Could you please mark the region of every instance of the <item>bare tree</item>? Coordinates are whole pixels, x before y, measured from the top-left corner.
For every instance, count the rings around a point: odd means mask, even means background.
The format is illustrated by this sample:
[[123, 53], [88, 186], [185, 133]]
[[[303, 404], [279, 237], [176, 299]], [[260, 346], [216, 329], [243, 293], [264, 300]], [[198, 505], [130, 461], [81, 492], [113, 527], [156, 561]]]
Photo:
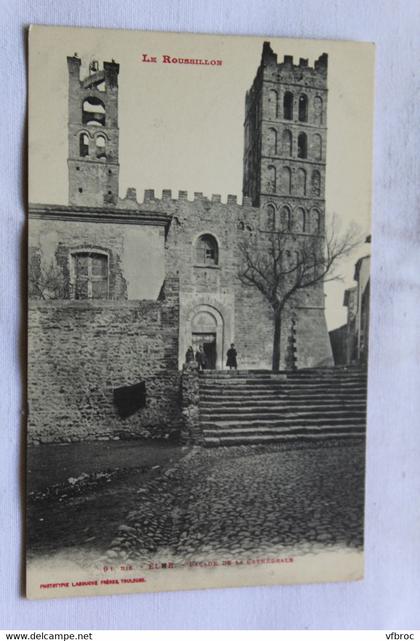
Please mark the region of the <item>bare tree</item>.
[[28, 293], [30, 298], [44, 300], [61, 299], [66, 298], [66, 288], [62, 272], [59, 268], [53, 261], [47, 266], [43, 265], [40, 255], [34, 254], [29, 258], [28, 271]]
[[318, 283], [342, 279], [337, 269], [341, 259], [347, 256], [363, 242], [363, 237], [356, 225], [351, 225], [345, 230], [341, 232], [337, 217], [333, 216], [329, 225], [327, 235], [295, 236], [288, 231], [270, 231], [263, 235], [250, 236], [239, 243], [241, 262], [238, 277], [245, 286], [254, 287], [261, 293], [271, 306], [273, 313], [273, 343], [272, 366], [273, 371], [278, 371], [280, 366], [280, 341], [283, 315], [287, 305], [291, 303], [299, 291], [313, 287]]

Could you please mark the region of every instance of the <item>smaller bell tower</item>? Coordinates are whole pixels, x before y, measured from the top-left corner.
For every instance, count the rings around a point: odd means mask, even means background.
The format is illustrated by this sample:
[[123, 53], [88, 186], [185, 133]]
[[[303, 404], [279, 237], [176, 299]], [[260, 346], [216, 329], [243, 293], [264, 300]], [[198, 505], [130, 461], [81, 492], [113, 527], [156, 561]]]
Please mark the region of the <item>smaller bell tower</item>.
[[118, 117], [118, 84], [119, 64], [113, 62], [104, 62], [101, 70], [98, 61], [92, 60], [89, 65], [88, 75], [81, 80], [81, 59], [76, 55], [67, 58], [69, 83], [68, 100], [68, 158], [69, 204], [81, 206], [115, 206], [118, 200], [119, 180], [119, 140]]

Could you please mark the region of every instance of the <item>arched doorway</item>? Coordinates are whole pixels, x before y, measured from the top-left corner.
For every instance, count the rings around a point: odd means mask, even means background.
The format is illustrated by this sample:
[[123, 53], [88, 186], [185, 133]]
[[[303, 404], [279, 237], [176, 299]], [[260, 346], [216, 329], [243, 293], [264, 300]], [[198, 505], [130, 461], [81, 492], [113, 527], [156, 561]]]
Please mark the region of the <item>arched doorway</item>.
[[218, 311], [210, 306], [202, 305], [194, 311], [191, 321], [191, 342], [195, 354], [201, 345], [206, 356], [208, 369], [218, 369], [222, 367], [223, 351], [223, 323], [222, 318]]
[[207, 311], [199, 311], [194, 317], [192, 321], [192, 343], [195, 354], [201, 345], [206, 356], [207, 369], [216, 369], [217, 357], [217, 325], [215, 317]]

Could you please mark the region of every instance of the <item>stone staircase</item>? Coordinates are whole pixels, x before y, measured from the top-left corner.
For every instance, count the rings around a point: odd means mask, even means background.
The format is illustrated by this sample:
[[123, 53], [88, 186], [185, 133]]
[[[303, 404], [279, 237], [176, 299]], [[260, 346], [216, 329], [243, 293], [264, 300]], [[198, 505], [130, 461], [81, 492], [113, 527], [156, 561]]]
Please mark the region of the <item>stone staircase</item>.
[[351, 438], [364, 436], [366, 424], [366, 371], [358, 368], [317, 368], [275, 373], [268, 371], [255, 370], [231, 372], [223, 371], [205, 371], [200, 373], [199, 383], [200, 391], [199, 413], [204, 445], [208, 447], [223, 445], [261, 444], [295, 439], [310, 440], [333, 438]]

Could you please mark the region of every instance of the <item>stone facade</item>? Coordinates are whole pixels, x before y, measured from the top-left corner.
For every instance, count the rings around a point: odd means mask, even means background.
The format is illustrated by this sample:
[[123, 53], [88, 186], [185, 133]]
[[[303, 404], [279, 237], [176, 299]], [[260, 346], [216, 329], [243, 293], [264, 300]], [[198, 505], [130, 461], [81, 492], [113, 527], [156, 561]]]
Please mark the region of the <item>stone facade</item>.
[[[224, 203], [219, 195], [188, 194], [180, 191], [175, 198], [168, 189], [158, 198], [152, 190], [145, 190], [143, 202], [138, 202], [135, 189], [129, 188], [125, 198], [119, 197], [118, 63], [92, 61], [87, 76], [81, 77], [81, 60], [76, 56], [68, 57], [69, 97], [68, 156], [69, 206], [38, 204], [30, 205], [29, 260], [30, 326], [30, 435], [33, 440], [61, 440], [136, 435], [159, 436], [177, 433], [188, 412], [182, 405], [179, 378], [188, 346], [204, 345], [210, 368], [224, 369], [228, 346], [234, 341], [240, 369], [271, 369], [273, 337], [273, 312], [259, 290], [243, 285], [238, 277], [241, 260], [240, 244], [252, 238], [263, 252], [268, 246], [272, 230], [283, 230], [291, 253], [310, 238], [321, 247], [324, 239], [327, 72], [327, 58], [323, 54], [311, 69], [303, 59], [297, 67], [289, 56], [279, 65], [268, 43], [264, 44], [260, 67], [246, 100], [243, 201], [230, 194]], [[280, 367], [326, 366], [333, 364], [325, 318], [322, 282], [296, 296], [283, 315]], [[126, 420], [118, 417], [112, 398], [114, 388], [146, 381], [147, 406]]]

